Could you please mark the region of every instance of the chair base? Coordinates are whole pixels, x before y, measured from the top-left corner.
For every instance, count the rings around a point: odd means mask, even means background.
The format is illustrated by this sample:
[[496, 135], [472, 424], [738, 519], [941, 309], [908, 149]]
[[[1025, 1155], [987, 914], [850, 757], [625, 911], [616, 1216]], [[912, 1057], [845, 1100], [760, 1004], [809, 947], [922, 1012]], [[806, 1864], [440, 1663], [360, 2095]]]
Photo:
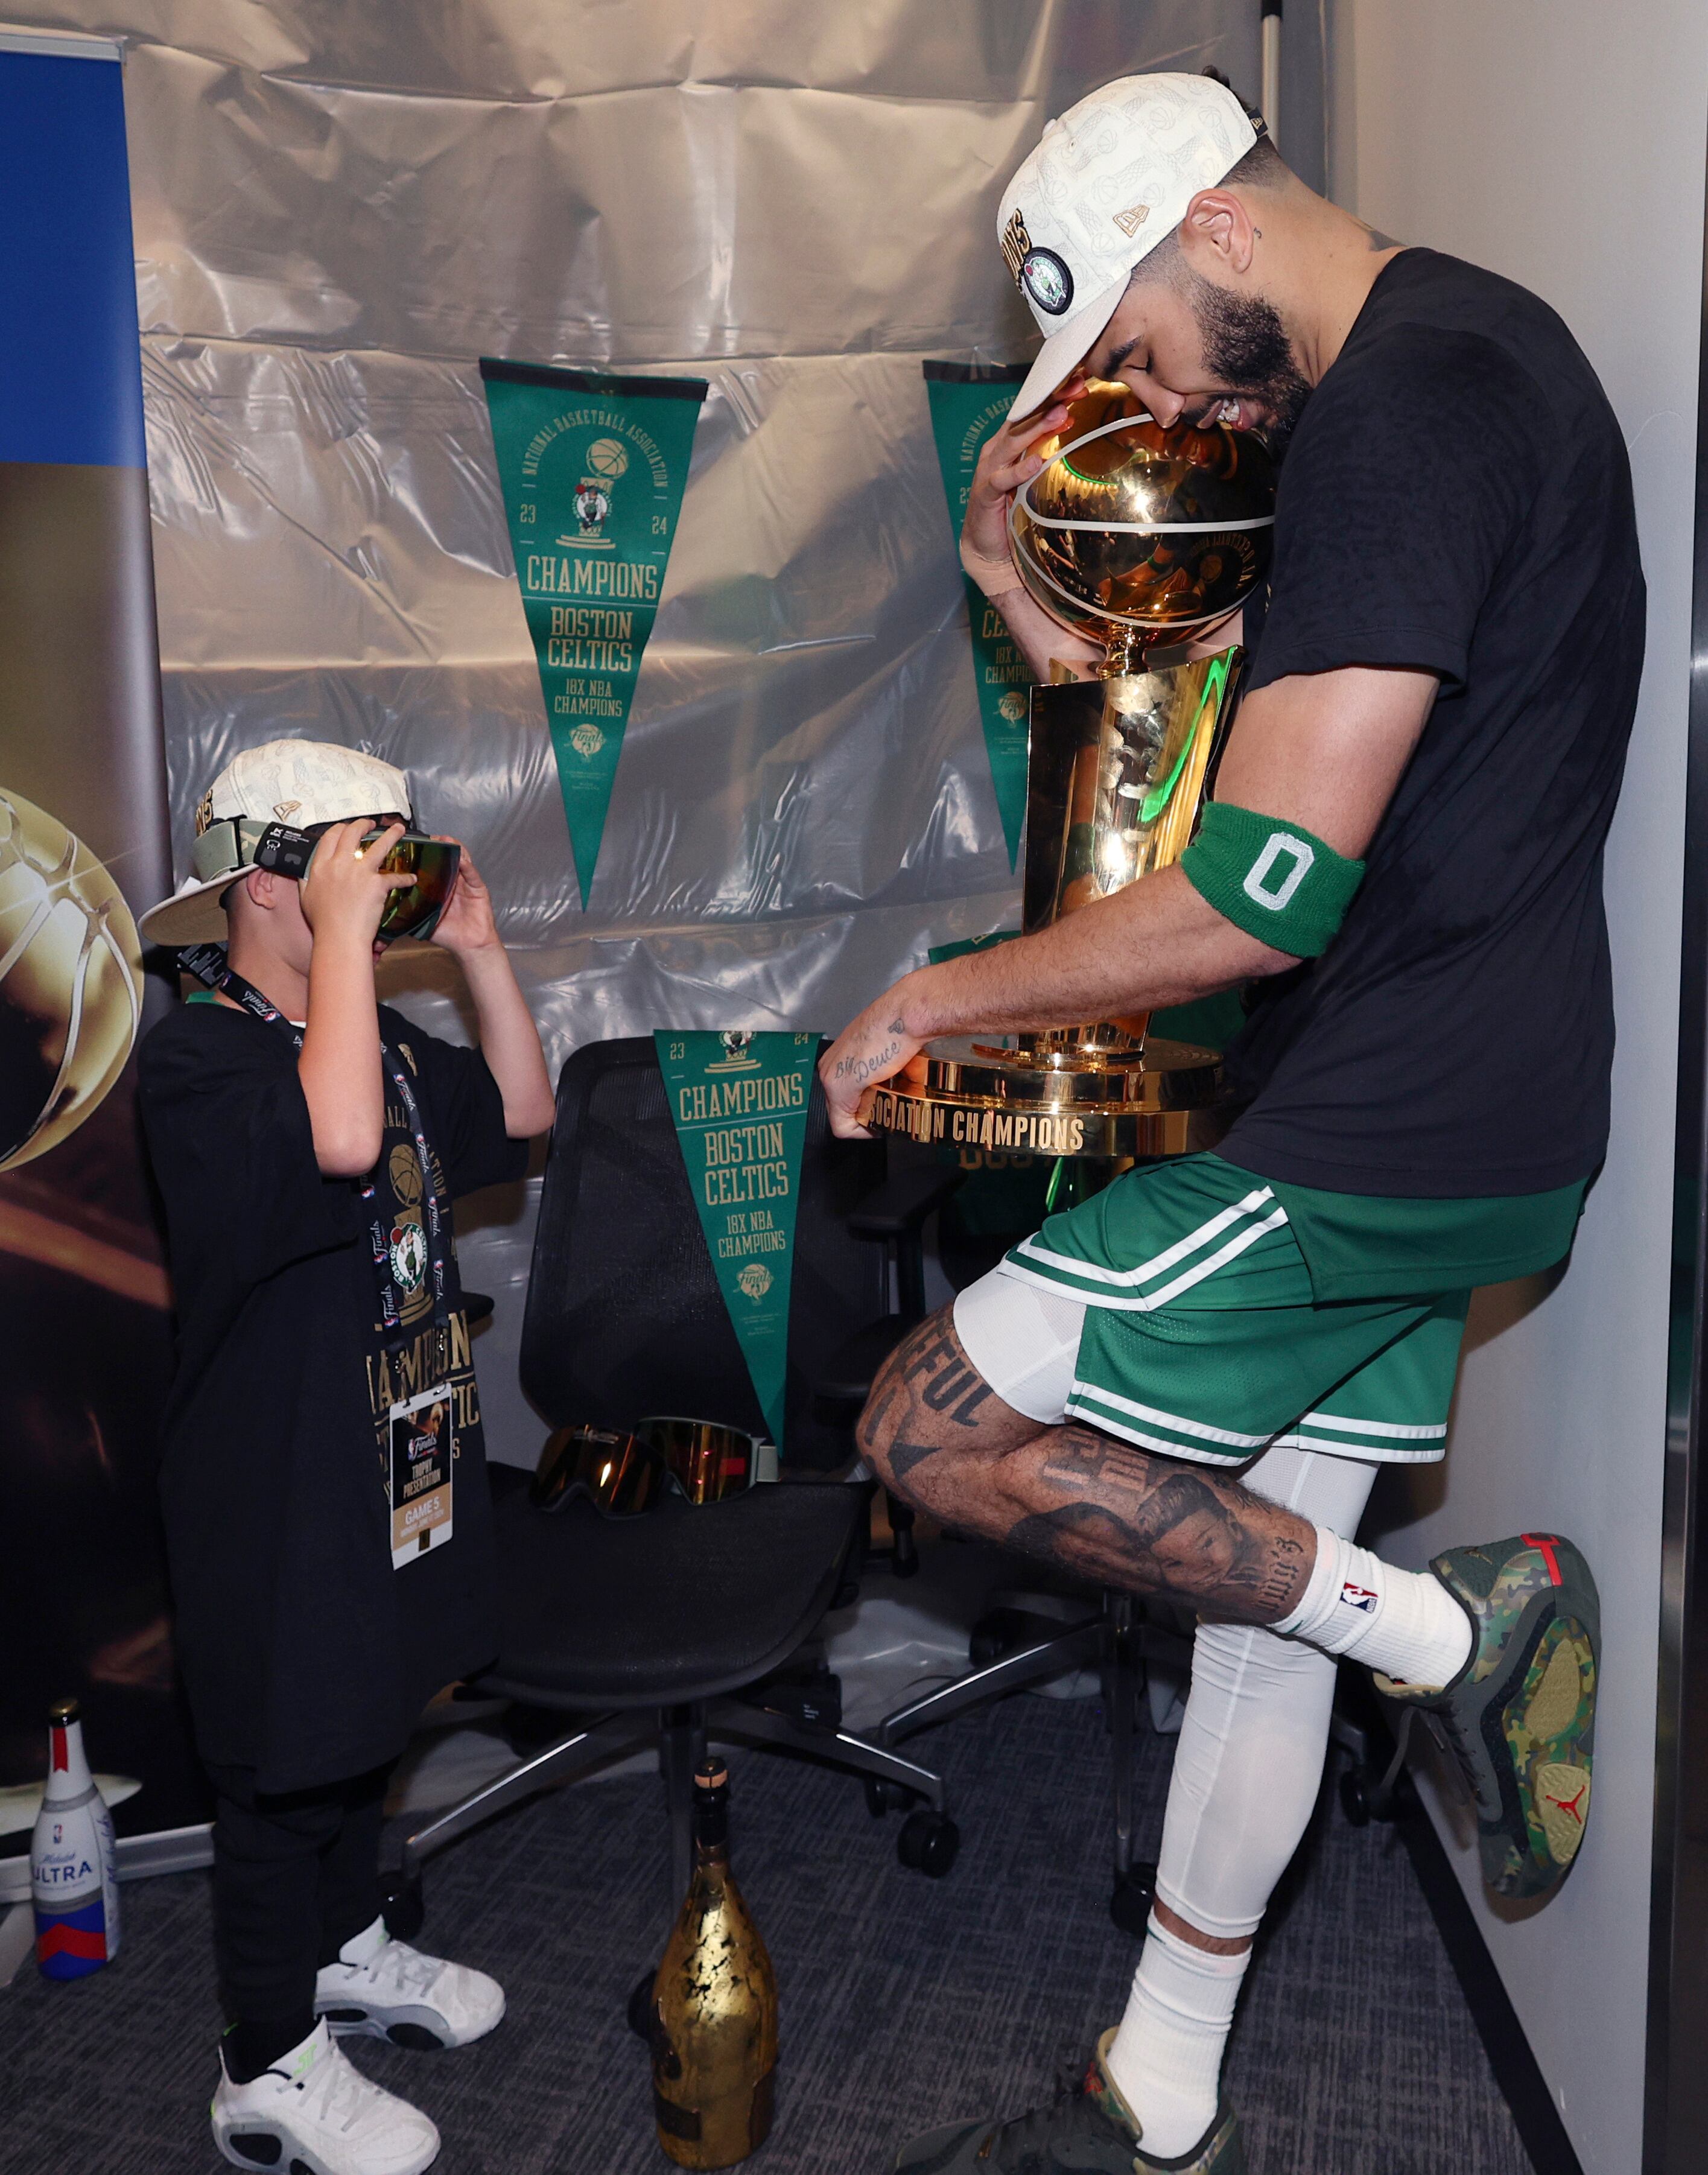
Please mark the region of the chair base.
[[[890, 1745], [843, 1729], [820, 1728], [736, 1698], [722, 1699], [604, 1714], [556, 1741], [440, 1813], [406, 1838], [388, 1902], [388, 1923], [397, 1925], [419, 1905], [421, 1869], [428, 1858], [485, 1820], [548, 1789], [567, 1787], [656, 1742], [670, 1825], [670, 1858], [673, 1894], [686, 1894], [691, 1863], [693, 1775], [710, 1742], [761, 1744], [798, 1752], [845, 1772], [897, 1786], [923, 1799], [940, 1827], [952, 1830], [947, 1789], [940, 1775], [896, 1753]], [[947, 1870], [947, 1867], [922, 1862], [921, 1870]]]
[[1103, 1706], [1112, 1741], [1114, 1825], [1112, 1915], [1125, 1928], [1147, 1913], [1154, 1867], [1136, 1858], [1135, 1723], [1145, 1659], [1166, 1660], [1190, 1668], [1191, 1641], [1164, 1627], [1139, 1622], [1134, 1597], [1109, 1590], [1098, 1611], [893, 1710], [877, 1726], [873, 1735], [885, 1746], [998, 1698], [1042, 1684], [1077, 1668], [1096, 1665], [1101, 1675]]
[[[1113, 1882], [1109, 1913], [1116, 1925], [1142, 1939], [1154, 1896], [1157, 1864], [1136, 1855], [1134, 1766], [1136, 1705], [1147, 1661], [1167, 1662], [1190, 1677], [1193, 1646], [1191, 1637], [1142, 1619], [1134, 1597], [1105, 1589], [1100, 1612], [1022, 1646], [891, 1711], [877, 1725], [873, 1735], [885, 1747], [965, 1711], [1095, 1662], [1100, 1670], [1104, 1711], [1111, 1738], [1114, 1811]], [[1330, 1739], [1358, 1763], [1342, 1782], [1342, 1798], [1355, 1824], [1370, 1817], [1364, 1778], [1371, 1767], [1368, 1733], [1337, 1707], [1331, 1717]]]

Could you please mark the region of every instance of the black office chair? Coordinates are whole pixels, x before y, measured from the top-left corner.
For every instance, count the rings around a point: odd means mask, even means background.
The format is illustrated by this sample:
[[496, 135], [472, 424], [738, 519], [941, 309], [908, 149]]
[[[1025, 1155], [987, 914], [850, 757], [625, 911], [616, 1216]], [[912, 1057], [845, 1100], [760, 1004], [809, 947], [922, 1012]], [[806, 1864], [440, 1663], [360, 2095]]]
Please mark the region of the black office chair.
[[[1134, 1771], [1135, 1720], [1146, 1660], [1166, 1660], [1179, 1671], [1190, 1670], [1190, 1641], [1168, 1626], [1142, 1620], [1131, 1596], [1105, 1589], [1069, 1621], [1055, 1621], [1023, 1606], [993, 1611], [973, 1627], [969, 1643], [970, 1671], [890, 1711], [872, 1731], [875, 1741], [886, 1747], [964, 1712], [1093, 1664], [1098, 1667], [1112, 1742], [1114, 1811], [1113, 1917], [1125, 1929], [1142, 1934], [1153, 1898], [1156, 1864], [1136, 1856]], [[893, 1308], [854, 1332], [814, 1380], [819, 1406], [856, 1416], [887, 1357], [927, 1312], [923, 1231], [929, 1215], [948, 1206], [967, 1175], [955, 1165], [897, 1143], [886, 1180], [846, 1219], [851, 1233], [885, 1244]], [[919, 1570], [914, 1510], [885, 1492], [892, 1533], [891, 1566], [897, 1577], [909, 1577]], [[868, 1806], [876, 1817], [914, 1806], [915, 1793], [901, 1781], [872, 1773], [865, 1782]], [[991, 1266], [1035, 1224], [972, 1247], [962, 1245], [963, 1284]]]
[[[471, 1689], [577, 1717], [576, 1726], [411, 1834], [388, 1887], [387, 1915], [395, 1932], [420, 1921], [421, 1866], [431, 1853], [501, 1810], [655, 1742], [664, 1784], [675, 1894], [688, 1884], [691, 1776], [709, 1737], [780, 1746], [903, 1789], [916, 1809], [899, 1841], [903, 1862], [934, 1876], [948, 1871], [959, 1842], [942, 1778], [876, 1742], [805, 1716], [797, 1698], [769, 1695], [763, 1682], [800, 1652], [857, 1568], [869, 1516], [870, 1486], [787, 1478], [790, 1467], [831, 1471], [852, 1456], [846, 1416], [828, 1413], [814, 1388], [854, 1329], [887, 1311], [883, 1252], [850, 1231], [850, 1216], [884, 1174], [882, 1144], [835, 1141], [815, 1083], [800, 1170], [790, 1307], [784, 1483], [697, 1509], [670, 1495], [643, 1517], [611, 1521], [577, 1497], [549, 1516], [529, 1505], [525, 1474], [494, 1468], [502, 1650]], [[537, 1227], [520, 1355], [523, 1386], [547, 1423], [630, 1428], [647, 1413], [681, 1413], [762, 1434], [766, 1427], [708, 1251], [650, 1037], [583, 1048], [563, 1068]]]

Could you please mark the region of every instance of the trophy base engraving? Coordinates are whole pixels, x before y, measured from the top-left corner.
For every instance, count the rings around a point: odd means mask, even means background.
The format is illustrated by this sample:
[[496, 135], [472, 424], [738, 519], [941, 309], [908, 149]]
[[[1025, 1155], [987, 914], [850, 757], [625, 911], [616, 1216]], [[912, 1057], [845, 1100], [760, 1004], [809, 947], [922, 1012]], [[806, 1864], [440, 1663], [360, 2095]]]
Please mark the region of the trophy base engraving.
[[917, 1141], [999, 1152], [1074, 1158], [1149, 1158], [1210, 1147], [1219, 1133], [1224, 1094], [1221, 1060], [1214, 1051], [1160, 1039], [1151, 1039], [1141, 1050], [1115, 1055], [1102, 1065], [1040, 1066], [1032, 1055], [980, 1037], [934, 1041], [899, 1075], [873, 1091], [862, 1120], [875, 1131], [903, 1134]]

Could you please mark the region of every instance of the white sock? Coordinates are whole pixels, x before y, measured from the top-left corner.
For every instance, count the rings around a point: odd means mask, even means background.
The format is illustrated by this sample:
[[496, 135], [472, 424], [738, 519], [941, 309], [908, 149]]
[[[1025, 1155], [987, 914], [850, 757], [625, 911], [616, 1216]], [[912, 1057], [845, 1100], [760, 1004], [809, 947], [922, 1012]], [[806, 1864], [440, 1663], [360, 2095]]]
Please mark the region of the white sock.
[[343, 1944], [339, 1951], [339, 1961], [347, 1966], [359, 1968], [370, 1963], [391, 1939], [383, 1917], [380, 1916], [361, 1932]]
[[1166, 1931], [1152, 1914], [1125, 2011], [1104, 2059], [1110, 2077], [1140, 2124], [1145, 2153], [1165, 2159], [1183, 2156], [1200, 2142], [1216, 2116], [1223, 2053], [1251, 1950], [1232, 1955], [1210, 1954]]
[[1463, 1669], [1472, 1651], [1472, 1631], [1466, 1612], [1433, 1573], [1412, 1573], [1397, 1568], [1320, 1525], [1317, 1527], [1315, 1563], [1304, 1597], [1293, 1614], [1268, 1628], [1279, 1634], [1299, 1637], [1330, 1653], [1349, 1656], [1398, 1681], [1418, 1687], [1443, 1688]]

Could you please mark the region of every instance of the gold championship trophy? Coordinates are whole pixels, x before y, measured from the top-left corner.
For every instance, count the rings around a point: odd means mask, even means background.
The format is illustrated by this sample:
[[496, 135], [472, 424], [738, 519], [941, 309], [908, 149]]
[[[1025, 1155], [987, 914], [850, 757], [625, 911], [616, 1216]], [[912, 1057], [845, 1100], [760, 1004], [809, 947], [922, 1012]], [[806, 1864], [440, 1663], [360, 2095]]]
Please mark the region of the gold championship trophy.
[[[1243, 653], [1237, 646], [1185, 662], [1183, 646], [1196, 631], [1225, 618], [1255, 586], [1268, 567], [1276, 480], [1271, 458], [1257, 437], [1227, 428], [1160, 427], [1125, 388], [1098, 384], [1074, 404], [1066, 426], [1036, 447], [1047, 465], [1014, 496], [1009, 548], [1026, 590], [1059, 622], [1105, 647], [1098, 676], [1077, 681], [1053, 660], [1051, 683], [1031, 690], [1022, 931], [1028, 935], [1179, 859], [1192, 837], [1235, 697]], [[936, 1040], [870, 1096], [865, 1122], [924, 1142], [1057, 1157], [1152, 1158], [1209, 1144], [1206, 1115], [1223, 1098], [1217, 1053], [1147, 1035], [1148, 1014], [1044, 1032]]]

